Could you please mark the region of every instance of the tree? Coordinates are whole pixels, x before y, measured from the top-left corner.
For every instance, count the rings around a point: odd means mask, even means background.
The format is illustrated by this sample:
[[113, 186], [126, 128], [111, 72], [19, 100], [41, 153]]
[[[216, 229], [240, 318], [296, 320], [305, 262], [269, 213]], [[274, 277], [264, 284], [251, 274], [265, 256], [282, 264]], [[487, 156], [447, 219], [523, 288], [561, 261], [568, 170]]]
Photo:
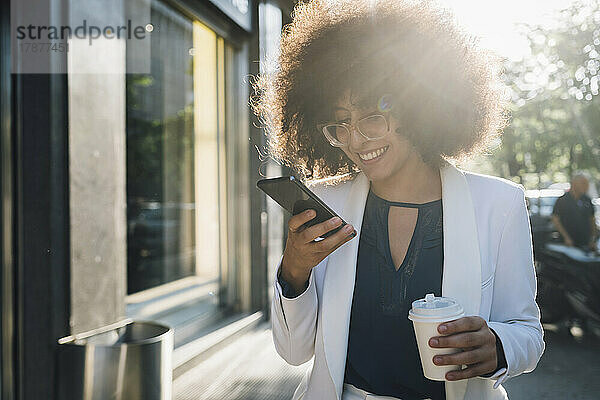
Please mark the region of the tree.
[[550, 182], [568, 178], [575, 170], [587, 170], [595, 179], [600, 179], [600, 102], [598, 98], [600, 82], [600, 0], [578, 2], [557, 13], [553, 25], [531, 25], [523, 24], [518, 27], [529, 41], [531, 54], [518, 61], [505, 60], [505, 82], [509, 88], [510, 98], [511, 123], [504, 131], [502, 145], [491, 153], [495, 155], [487, 161], [496, 172], [518, 181], [528, 174], [537, 174], [543, 181]]

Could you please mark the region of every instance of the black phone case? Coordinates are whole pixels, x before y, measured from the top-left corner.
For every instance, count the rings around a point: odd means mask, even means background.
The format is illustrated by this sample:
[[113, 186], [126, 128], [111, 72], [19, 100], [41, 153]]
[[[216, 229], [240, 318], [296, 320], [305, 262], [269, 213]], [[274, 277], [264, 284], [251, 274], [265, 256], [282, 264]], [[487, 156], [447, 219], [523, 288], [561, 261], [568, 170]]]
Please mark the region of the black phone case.
[[[296, 178], [292, 176], [285, 176], [277, 178], [264, 179], [257, 181], [257, 187], [265, 193], [281, 206], [293, 215], [296, 215], [308, 209], [314, 209], [318, 215], [303, 225], [309, 227], [327, 220], [338, 215], [302, 183]], [[298, 193], [301, 193], [301, 198], [290, 199], [285, 197], [283, 190], [276, 190], [275, 188], [281, 185], [294, 185]], [[325, 238], [337, 232], [346, 224], [341, 217], [342, 223], [339, 227], [327, 232], [320, 237]]]

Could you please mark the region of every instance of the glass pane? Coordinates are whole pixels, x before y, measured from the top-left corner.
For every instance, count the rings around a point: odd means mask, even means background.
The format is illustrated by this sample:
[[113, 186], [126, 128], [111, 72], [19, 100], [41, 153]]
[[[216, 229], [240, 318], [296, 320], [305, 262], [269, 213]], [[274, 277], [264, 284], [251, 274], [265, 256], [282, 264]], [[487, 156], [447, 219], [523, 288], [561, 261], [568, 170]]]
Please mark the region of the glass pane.
[[128, 295], [133, 293], [187, 277], [196, 276], [208, 280], [218, 278], [220, 262], [220, 226], [218, 148], [219, 111], [218, 107], [217, 36], [213, 31], [196, 21], [191, 20], [159, 1], [152, 1], [151, 21], [155, 28], [151, 37], [151, 74], [127, 74], [127, 193], [128, 217]]

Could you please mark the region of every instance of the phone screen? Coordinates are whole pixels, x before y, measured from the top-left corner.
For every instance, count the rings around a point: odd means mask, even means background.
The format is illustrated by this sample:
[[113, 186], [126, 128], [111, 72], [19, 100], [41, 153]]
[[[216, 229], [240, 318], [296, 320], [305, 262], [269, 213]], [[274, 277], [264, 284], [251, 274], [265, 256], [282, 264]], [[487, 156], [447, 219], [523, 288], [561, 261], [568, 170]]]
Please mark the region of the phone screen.
[[[337, 215], [320, 199], [296, 178], [292, 176], [286, 176], [278, 178], [264, 179], [257, 182], [257, 187], [264, 191], [270, 197], [281, 206], [293, 215], [298, 214], [308, 209], [314, 209], [317, 213], [316, 217], [306, 223], [305, 226], [311, 226], [325, 221]], [[322, 237], [326, 237], [336, 232], [346, 224], [342, 223], [339, 227], [326, 233]]]

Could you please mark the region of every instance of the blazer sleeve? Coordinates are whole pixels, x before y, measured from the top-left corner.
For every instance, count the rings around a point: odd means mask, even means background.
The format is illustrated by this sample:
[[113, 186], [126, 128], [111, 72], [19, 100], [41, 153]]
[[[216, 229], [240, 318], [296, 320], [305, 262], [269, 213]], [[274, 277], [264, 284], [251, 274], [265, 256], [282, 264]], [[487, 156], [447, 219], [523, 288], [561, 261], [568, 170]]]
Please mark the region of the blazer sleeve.
[[523, 187], [518, 186], [501, 235], [498, 251], [489, 326], [497, 334], [502, 344], [507, 363], [507, 369], [503, 368], [495, 373], [490, 379], [497, 379], [495, 388], [508, 378], [534, 370], [545, 348], [543, 337], [543, 330], [540, 319], [540, 312], [535, 300], [536, 296], [536, 277], [533, 256], [531, 229], [528, 215]]
[[[271, 306], [271, 317], [273, 341], [277, 352], [286, 362], [292, 365], [300, 365], [310, 360], [314, 353], [318, 305], [318, 299], [315, 280], [314, 271], [311, 271], [308, 286], [305, 291], [293, 298], [288, 298], [283, 295], [283, 292], [277, 278], [274, 283], [274, 294]], [[277, 276], [281, 267], [281, 259], [277, 271]]]

